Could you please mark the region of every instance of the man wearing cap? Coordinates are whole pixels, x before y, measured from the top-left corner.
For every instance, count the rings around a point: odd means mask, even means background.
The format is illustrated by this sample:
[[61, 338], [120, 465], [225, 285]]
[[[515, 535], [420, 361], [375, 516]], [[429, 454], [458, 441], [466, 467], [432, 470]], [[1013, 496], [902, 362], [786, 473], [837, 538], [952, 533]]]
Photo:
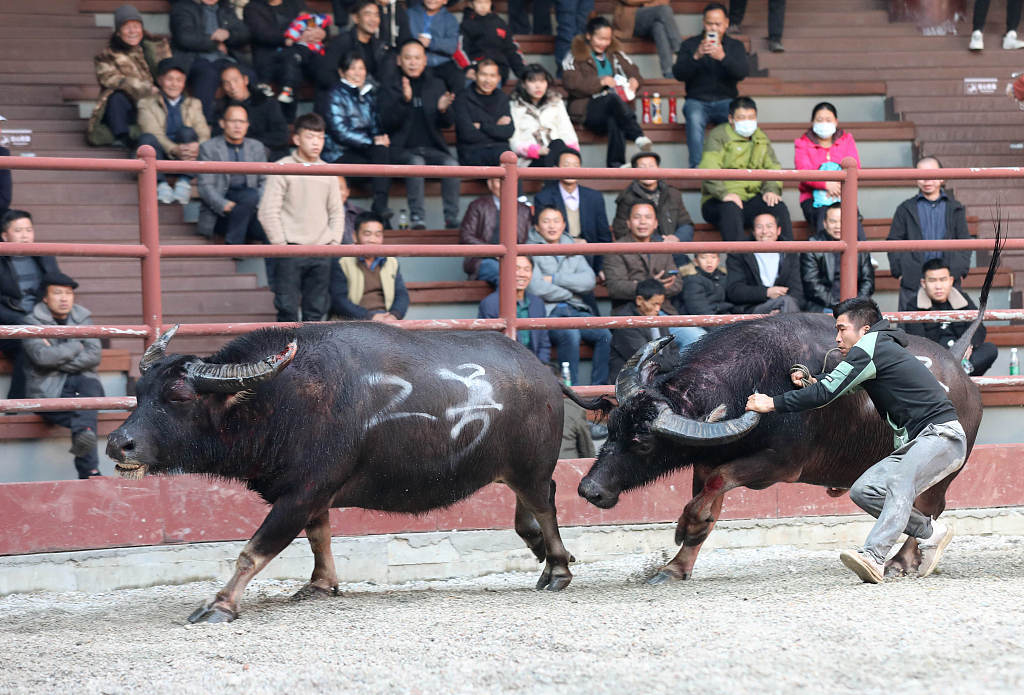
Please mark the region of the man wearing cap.
[[[13, 188], [11, 170], [7, 169], [0, 169], [0, 220], [9, 209], [12, 201], [12, 192]], [[0, 146], [0, 156], [10, 156], [10, 152], [8, 148]], [[1, 114], [0, 116], [0, 123], [7, 120]]]
[[[176, 159], [184, 161], [195, 161], [199, 153], [199, 145], [210, 138], [210, 131], [199, 100], [185, 95], [186, 70], [176, 57], [161, 60], [157, 69], [157, 81], [161, 93], [140, 100], [138, 106], [138, 121], [142, 134], [139, 139], [139, 145], [151, 145], [156, 151], [157, 159]], [[158, 172], [158, 200], [165, 204], [177, 201], [183, 205], [189, 203], [193, 174], [180, 174], [173, 190], [162, 173]]]
[[[98, 338], [50, 338], [25, 339], [23, 347], [26, 358], [23, 363], [27, 398], [49, 398], [96, 397], [103, 396], [104, 392], [95, 370], [101, 359], [101, 346]], [[92, 325], [91, 312], [73, 301], [78, 283], [61, 272], [50, 272], [43, 277], [41, 285], [43, 296], [26, 319], [26, 323], [43, 326], [73, 326]], [[47, 422], [71, 429], [72, 442], [71, 451], [80, 480], [99, 475], [97, 447], [97, 413], [90, 410], [39, 413]]]
[[[688, 242], [693, 241], [694, 231], [693, 222], [684, 204], [681, 192], [662, 180], [650, 179], [635, 180], [616, 197], [616, 212], [612, 224], [612, 230], [615, 241], [620, 242], [626, 239], [630, 234], [627, 224], [633, 205], [640, 202], [650, 203], [654, 207], [658, 224], [658, 230], [652, 238], [653, 241]], [[635, 169], [656, 169], [660, 167], [660, 155], [655, 152], [638, 152], [631, 158], [631, 166]], [[681, 266], [690, 262], [686, 254], [674, 254], [676, 264]]]

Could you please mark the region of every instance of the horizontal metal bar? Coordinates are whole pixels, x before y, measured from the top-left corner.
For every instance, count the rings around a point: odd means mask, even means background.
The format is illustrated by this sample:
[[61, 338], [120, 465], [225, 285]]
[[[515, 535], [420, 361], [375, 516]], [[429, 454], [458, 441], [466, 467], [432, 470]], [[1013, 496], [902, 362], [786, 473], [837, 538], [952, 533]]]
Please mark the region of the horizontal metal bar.
[[320, 164], [226, 162], [159, 160], [155, 163], [157, 170], [164, 173], [246, 173], [270, 175], [294, 175], [345, 176], [361, 178], [373, 176], [395, 178], [415, 177], [430, 178], [456, 178], [463, 179], [504, 178], [503, 167], [465, 166], [402, 165], [388, 165]]
[[257, 257], [358, 257], [381, 256], [416, 257], [470, 257], [483, 256], [488, 257], [503, 256], [505, 252], [504, 246], [491, 244], [485, 245], [431, 244], [333, 245], [194, 245], [165, 245], [160, 247], [161, 258]]
[[630, 168], [609, 169], [601, 168], [530, 167], [519, 169], [518, 177], [525, 180], [553, 180], [566, 179], [603, 180], [748, 180], [819, 181], [845, 181], [847, 176], [844, 170], [831, 171], [782, 169], [704, 169], [660, 168], [656, 169]]
[[529, 256], [580, 255], [675, 253], [742, 253], [763, 252], [796, 253], [819, 251], [831, 251], [840, 252], [846, 248], [846, 243], [839, 241], [826, 242], [820, 241], [787, 241], [765, 242], [754, 241], [736, 242], [632, 242], [554, 244], [521, 244], [517, 246], [517, 254]]
[[[967, 168], [943, 168], [939, 170], [928, 170], [927, 175], [931, 178], [939, 178], [943, 180], [970, 179], [995, 179], [1024, 178], [1024, 168], [1016, 167], [989, 167]], [[868, 169], [859, 169], [859, 180], [881, 180], [914, 181], [922, 178], [922, 173], [920, 169], [900, 168], [872, 168]]]
[[53, 256], [106, 257], [119, 257], [142, 258], [149, 252], [145, 246], [138, 244], [108, 244], [48, 243], [24, 243], [4, 242], [2, 247], [3, 255], [18, 256], [30, 256], [49, 255]]
[[[977, 239], [929, 240], [883, 240], [858, 242], [858, 251], [865, 252], [888, 252], [934, 250], [990, 250], [994, 248], [995, 241], [991, 238], [981, 238]], [[1005, 249], [1010, 250], [1017, 250], [1024, 249], [1024, 239], [1005, 239]]]
[[0, 412], [14, 413], [23, 412], [54, 412], [78, 410], [130, 410], [136, 408], [136, 397], [91, 397], [69, 398], [17, 399], [0, 399]]
[[134, 159], [75, 158], [53, 157], [38, 157], [6, 156], [0, 158], [0, 169], [23, 170], [71, 170], [94, 171], [120, 171], [137, 172], [142, 170], [145, 165], [143, 161]]
[[145, 338], [149, 336], [150, 330], [148, 326], [142, 325], [96, 325], [68, 326], [52, 325], [46, 326], [26, 324], [27, 325], [0, 325], [0, 338], [44, 338], [48, 337], [67, 338], [115, 338], [136, 337]]

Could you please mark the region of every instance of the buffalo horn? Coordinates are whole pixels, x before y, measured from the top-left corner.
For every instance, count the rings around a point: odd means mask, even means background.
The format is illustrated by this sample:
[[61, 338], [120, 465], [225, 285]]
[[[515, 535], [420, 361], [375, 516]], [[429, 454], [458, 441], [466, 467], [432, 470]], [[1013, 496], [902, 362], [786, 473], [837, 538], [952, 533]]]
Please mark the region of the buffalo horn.
[[651, 431], [691, 445], [702, 446], [723, 445], [737, 440], [743, 437], [759, 423], [761, 415], [753, 411], [749, 411], [739, 418], [714, 422], [704, 422], [690, 419], [675, 413], [667, 404], [661, 401], [658, 405], [658, 413], [650, 427]]
[[154, 364], [166, 355], [166, 349], [168, 344], [179, 328], [180, 324], [177, 324], [165, 332], [151, 345], [147, 348], [142, 357], [139, 364], [139, 368], [140, 374], [145, 374], [148, 369]]
[[245, 364], [208, 364], [200, 360], [190, 362], [185, 366], [187, 377], [198, 392], [235, 393], [252, 388], [261, 383], [274, 377], [292, 361], [297, 351], [297, 343], [293, 338], [282, 352], [264, 358], [256, 362]]
[[643, 347], [635, 352], [623, 366], [616, 381], [615, 394], [619, 404], [623, 404], [642, 390], [647, 384], [649, 374], [643, 371], [644, 363], [659, 352], [674, 339], [674, 336], [668, 335], [649, 342]]

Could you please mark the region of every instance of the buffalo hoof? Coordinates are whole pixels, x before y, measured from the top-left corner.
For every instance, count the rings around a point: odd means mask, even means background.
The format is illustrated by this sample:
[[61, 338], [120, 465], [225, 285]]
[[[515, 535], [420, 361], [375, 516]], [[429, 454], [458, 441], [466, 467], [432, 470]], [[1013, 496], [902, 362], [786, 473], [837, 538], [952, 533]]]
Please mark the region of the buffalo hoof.
[[325, 588], [312, 584], [307, 584], [291, 596], [290, 600], [295, 601], [299, 601], [311, 599], [328, 598], [335, 597], [340, 595], [337, 584], [329, 588]]
[[238, 614], [234, 611], [220, 606], [215, 605], [211, 602], [207, 602], [194, 611], [188, 618], [189, 622], [194, 624], [199, 623], [223, 623], [230, 622], [236, 619]]
[[680, 576], [673, 571], [667, 569], [663, 569], [647, 580], [647, 584], [652, 585], [659, 585], [689, 579], [689, 574], [687, 574]]
[[540, 590], [559, 591], [568, 586], [572, 579], [572, 575], [568, 573], [555, 575], [551, 569], [545, 569], [537, 583], [536, 590]]

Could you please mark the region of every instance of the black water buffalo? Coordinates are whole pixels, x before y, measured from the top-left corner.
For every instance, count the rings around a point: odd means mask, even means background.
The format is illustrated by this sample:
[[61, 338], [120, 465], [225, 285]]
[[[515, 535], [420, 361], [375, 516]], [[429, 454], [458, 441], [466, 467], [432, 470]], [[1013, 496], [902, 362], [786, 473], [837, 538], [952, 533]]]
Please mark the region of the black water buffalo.
[[[679, 468], [693, 466], [693, 497], [680, 516], [675, 536], [681, 551], [650, 580], [654, 583], [690, 578], [699, 549], [718, 518], [725, 493], [736, 487], [762, 489], [779, 482], [799, 482], [847, 490], [866, 469], [893, 451], [893, 434], [864, 392], [848, 395], [820, 409], [793, 414], [744, 412], [747, 397], [755, 391], [774, 395], [794, 388], [788, 372], [793, 364], [803, 364], [820, 373], [832, 368], [841, 360], [835, 348], [835, 319], [822, 314], [786, 314], [735, 324], [714, 330], [684, 350], [675, 367], [659, 375], [653, 357], [670, 339], [655, 340], [636, 354], [623, 369], [616, 384], [618, 406], [610, 411], [608, 439], [579, 487], [579, 494], [600, 508], [614, 507], [621, 493], [645, 485]], [[960, 356], [926, 339], [910, 335], [908, 349], [922, 360], [948, 391], [967, 436], [968, 453], [974, 443], [983, 412], [980, 391], [960, 367]], [[945, 492], [955, 472], [917, 498], [915, 508], [936, 518], [945, 508]], [[910, 538], [887, 566], [888, 574], [916, 572], [920, 557], [916, 539]], [[611, 407], [608, 402], [575, 400], [585, 407]]]
[[305, 529], [314, 555], [313, 577], [297, 596], [336, 593], [338, 582], [331, 550], [330, 507], [353, 507], [415, 514], [451, 505], [491, 482], [503, 482], [516, 493], [515, 529], [540, 561], [547, 561], [536, 588], [560, 590], [570, 583], [569, 556], [560, 539], [555, 513], [553, 472], [559, 451], [564, 404], [556, 376], [520, 344], [492, 332], [416, 333], [376, 322], [305, 326], [295, 330], [265, 329], [237, 338], [210, 358], [164, 354], [174, 328], [148, 349], [141, 361], [137, 408], [109, 438], [107, 452], [122, 477], [140, 478], [147, 473], [198, 473], [239, 480], [274, 506], [238, 558], [235, 574], [219, 593], [189, 616], [190, 622], [225, 622], [237, 617], [240, 598], [249, 580]]

